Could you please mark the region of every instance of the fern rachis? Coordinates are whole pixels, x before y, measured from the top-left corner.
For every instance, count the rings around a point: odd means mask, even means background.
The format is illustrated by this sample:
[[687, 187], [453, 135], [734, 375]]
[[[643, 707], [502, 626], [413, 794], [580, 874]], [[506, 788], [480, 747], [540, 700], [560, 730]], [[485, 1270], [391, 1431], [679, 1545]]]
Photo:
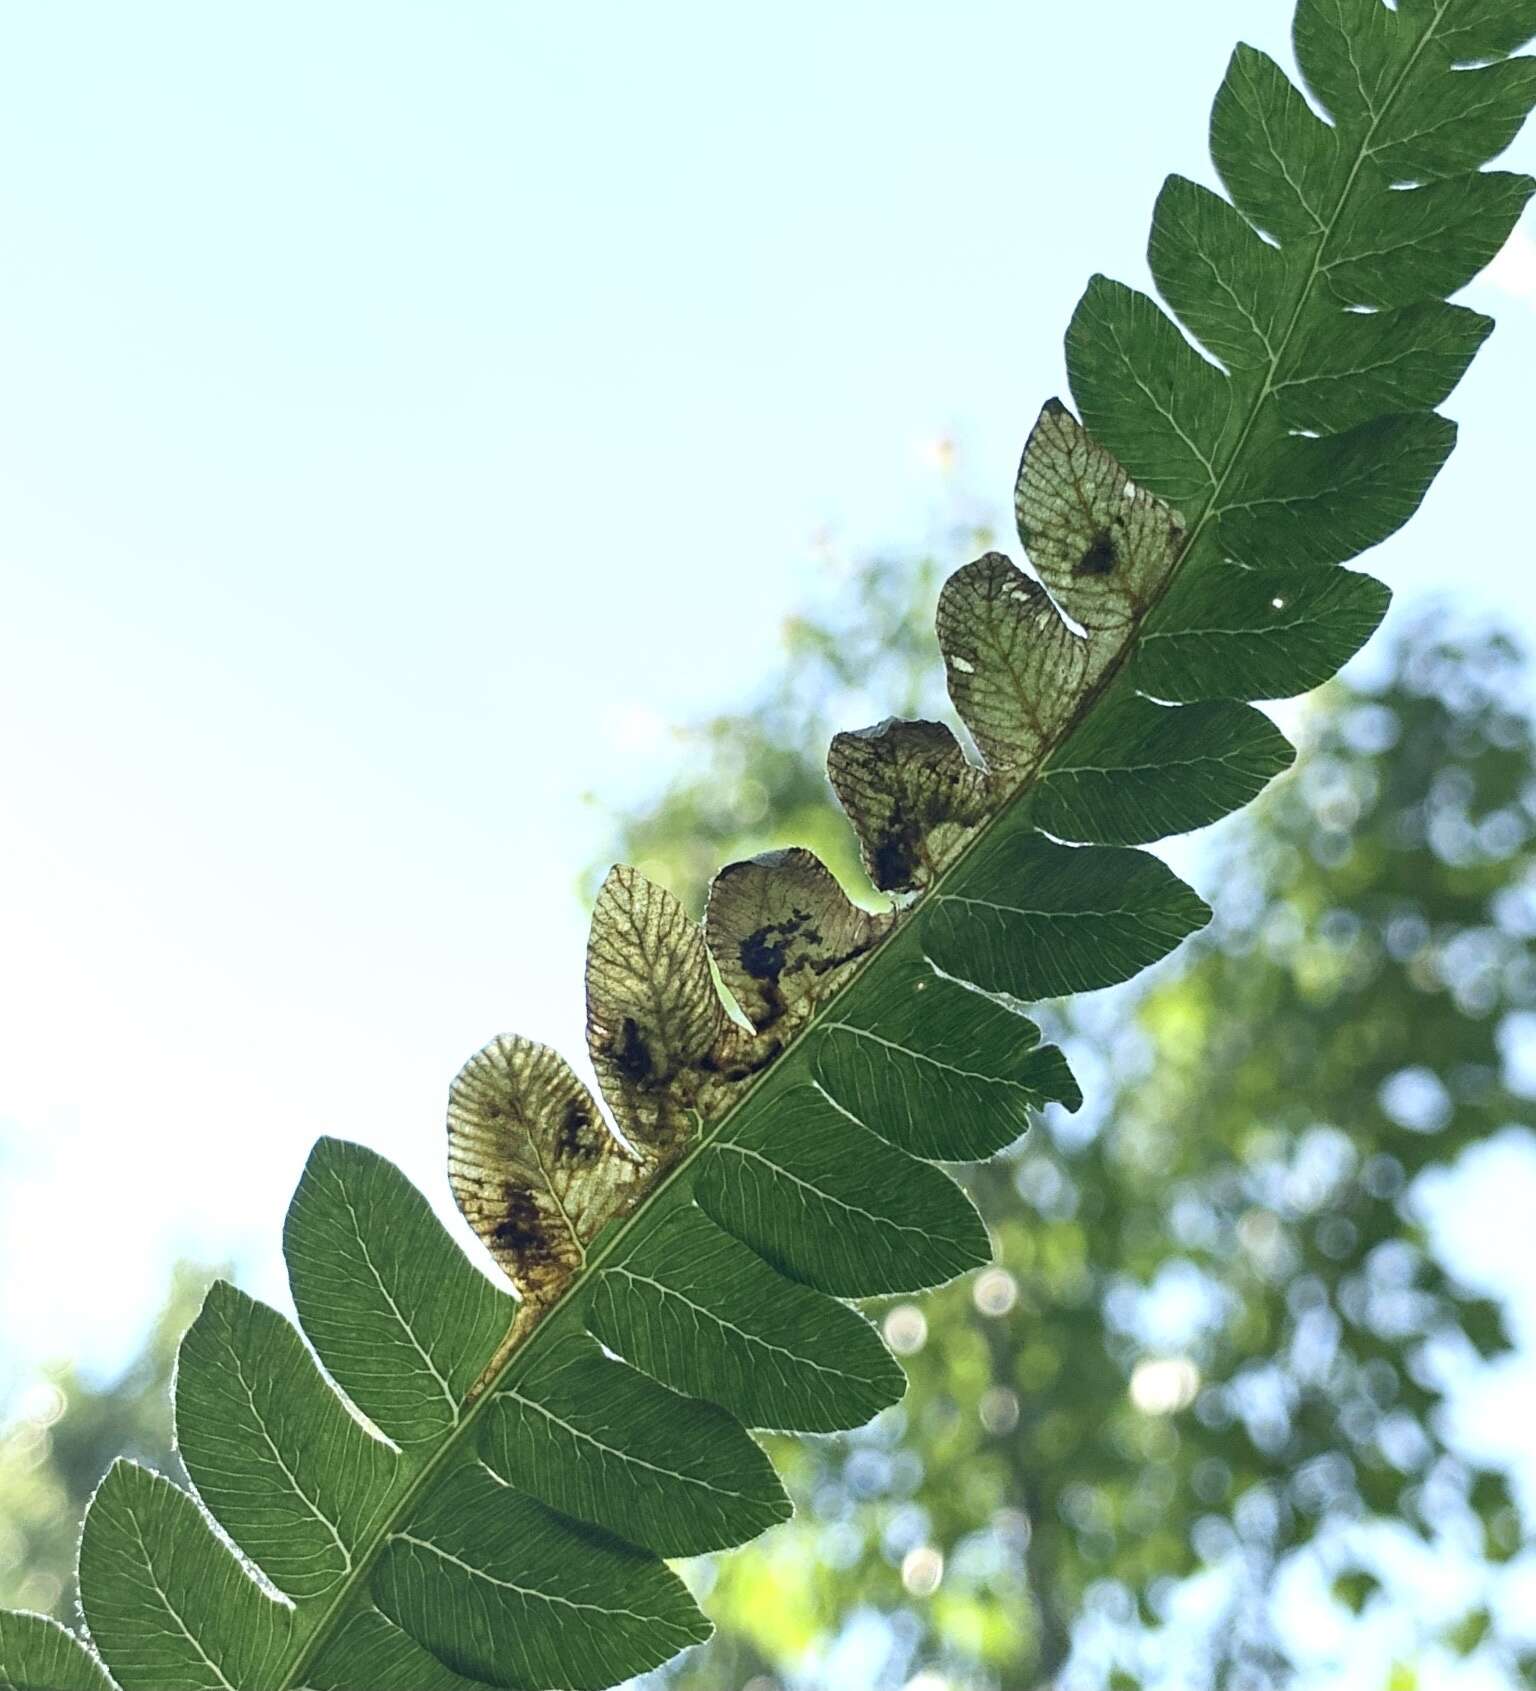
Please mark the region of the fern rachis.
[[[450, 1098], [451, 1177], [461, 1205], [520, 1294], [518, 1302], [470, 1267], [398, 1171], [361, 1147], [322, 1141], [305, 1172], [284, 1232], [296, 1307], [327, 1380], [291, 1326], [231, 1287], [216, 1287], [182, 1347], [177, 1434], [202, 1503], [129, 1463], [107, 1475], [86, 1518], [80, 1571], [88, 1644], [36, 1617], [0, 1618], [0, 1684], [136, 1691], [463, 1691], [467, 1685], [603, 1687], [705, 1637], [708, 1625], [663, 1559], [742, 1542], [785, 1514], [784, 1494], [746, 1427], [823, 1432], [858, 1424], [901, 1394], [901, 1371], [843, 1299], [932, 1286], [987, 1259], [986, 1230], [940, 1164], [994, 1154], [1049, 1100], [1076, 1105], [1076, 1083], [1018, 1005], [1128, 979], [1203, 922], [1204, 905], [1141, 844], [1212, 821], [1253, 797], [1291, 758], [1282, 737], [1246, 700], [1294, 695], [1327, 679], [1381, 620], [1387, 590], [1341, 567], [1411, 516], [1453, 440], [1436, 415], [1491, 325], [1445, 300], [1501, 246], [1532, 185], [1480, 167], [1510, 142], [1536, 97], [1532, 61], [1509, 56], [1536, 31], [1534, 0], [1301, 0], [1296, 52], [1326, 123], [1265, 56], [1239, 48], [1215, 107], [1212, 150], [1229, 197], [1173, 178], [1157, 204], [1150, 259], [1161, 292], [1213, 363], [1145, 296], [1095, 278], [1068, 331], [1069, 369], [1083, 424], [1047, 405], [1020, 466], [1017, 509], [1033, 576], [992, 553], [951, 577], [938, 609], [952, 698], [985, 761], [976, 764], [940, 724], [894, 723], [835, 739], [829, 769], [890, 913], [859, 911], [809, 853], [786, 852], [721, 871], [702, 930], [633, 870], [615, 870], [599, 897], [588, 964], [591, 1055], [618, 1133], [560, 1057], [523, 1040], [500, 1039], [465, 1066]], [[231, 1556], [210, 1515], [260, 1573]]]

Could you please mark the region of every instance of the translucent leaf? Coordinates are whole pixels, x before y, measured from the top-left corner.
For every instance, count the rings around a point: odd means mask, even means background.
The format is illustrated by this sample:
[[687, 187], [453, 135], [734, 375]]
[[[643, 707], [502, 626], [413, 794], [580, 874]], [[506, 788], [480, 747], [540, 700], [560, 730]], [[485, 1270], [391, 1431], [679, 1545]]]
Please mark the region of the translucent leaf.
[[991, 769], [1010, 772], [1033, 769], [1068, 728], [1088, 686], [1093, 662], [1092, 643], [1067, 626], [1044, 589], [999, 553], [989, 553], [953, 574], [942, 590], [937, 615], [938, 638], [944, 654], [950, 697]]
[[535, 1305], [548, 1304], [585, 1262], [587, 1244], [636, 1194], [640, 1163], [611, 1133], [590, 1095], [561, 1057], [549, 1048], [514, 1036], [500, 1036], [468, 1062], [451, 1085], [449, 1109], [449, 1176], [459, 1207], [523, 1297]]
[[850, 965], [879, 942], [890, 928], [890, 919], [865, 912], [850, 902], [828, 869], [808, 850], [776, 851], [722, 868], [711, 885], [706, 918], [707, 941], [725, 984], [754, 1027], [789, 1032], [815, 1003], [842, 984]]
[[1183, 538], [1181, 519], [1161, 501], [1134, 485], [1120, 463], [1092, 439], [1060, 404], [1053, 402], [1044, 409], [1024, 453], [1014, 496], [1020, 538], [1040, 579], [1071, 620], [1092, 635], [1113, 632], [1123, 636], [1158, 595], [1172, 572]]
[[603, 1092], [627, 1140], [648, 1157], [667, 1157], [688, 1138], [717, 1078], [730, 1023], [710, 973], [703, 933], [672, 896], [629, 867], [619, 865], [606, 878], [595, 905], [587, 958], [588, 1044]]
[[949, 729], [940, 723], [890, 720], [865, 731], [837, 734], [827, 761], [830, 780], [859, 838], [864, 863], [874, 884], [883, 891], [908, 892], [924, 888], [941, 875], [992, 812], [993, 800], [985, 774], [970, 763]]

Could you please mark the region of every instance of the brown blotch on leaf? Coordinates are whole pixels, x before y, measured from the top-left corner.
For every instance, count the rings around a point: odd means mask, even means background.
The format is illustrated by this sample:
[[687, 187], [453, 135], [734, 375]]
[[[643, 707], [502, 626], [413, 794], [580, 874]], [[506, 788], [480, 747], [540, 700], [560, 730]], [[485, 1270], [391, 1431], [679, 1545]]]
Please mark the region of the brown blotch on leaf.
[[[1184, 541], [1179, 514], [1133, 482], [1123, 467], [1093, 439], [1058, 401], [1046, 404], [1025, 448], [1014, 493], [1018, 528], [1035, 574], [1031, 578], [1000, 553], [990, 552], [952, 575], [941, 592], [936, 622], [951, 697], [1004, 796], [1040, 768], [1071, 728], [1092, 691], [1118, 661], [1141, 615], [1164, 587]], [[889, 854], [889, 873], [903, 867], [899, 836]]]
[[832, 961], [822, 956], [823, 936], [810, 909], [793, 909], [785, 920], [765, 924], [741, 941], [737, 954], [743, 969], [756, 980], [772, 984], [777, 984], [793, 954], [796, 968], [822, 969], [833, 966]]
[[706, 923], [707, 941], [726, 985], [752, 1025], [760, 1031], [771, 1027], [782, 1034], [841, 980], [848, 966], [882, 938], [890, 921], [861, 910], [849, 900], [829, 870], [811, 852], [796, 847], [730, 865], [718, 873], [710, 891]]
[[594, 1117], [588, 1108], [573, 1100], [567, 1107], [561, 1123], [559, 1139], [560, 1148], [565, 1155], [583, 1161], [590, 1160], [600, 1154], [600, 1144], [594, 1132]]
[[836, 735], [829, 755], [828, 774], [859, 838], [865, 864], [875, 885], [886, 892], [910, 892], [927, 885], [950, 864], [977, 827], [991, 815], [995, 801], [986, 773], [970, 763], [951, 731], [941, 723], [890, 720], [870, 729]]
[[1050, 401], [1043, 410], [1024, 451], [1015, 488], [1017, 527], [1037, 576], [1067, 616], [1090, 636], [1106, 634], [1116, 647], [1166, 583], [1184, 542], [1182, 519], [1172, 508], [1134, 483], [1122, 465], [1094, 440], [1058, 401]]
[[516, 1254], [521, 1268], [533, 1260], [548, 1258], [551, 1249], [549, 1235], [537, 1205], [526, 1187], [505, 1182], [501, 1189], [502, 1215], [492, 1228], [492, 1239], [497, 1247]]
[[793, 930], [786, 925], [779, 925], [777, 929], [765, 927], [759, 929], [742, 942], [738, 948], [738, 957], [743, 969], [755, 980], [776, 984], [784, 966], [787, 939]]
[[640, 1166], [607, 1126], [589, 1093], [557, 1052], [516, 1036], [501, 1036], [465, 1064], [450, 1089], [448, 1124], [450, 1183], [463, 1214], [527, 1303], [537, 1310], [548, 1306], [585, 1260], [585, 1247], [605, 1223], [626, 1208], [637, 1190]]
[[1073, 569], [1076, 576], [1102, 576], [1112, 572], [1117, 562], [1117, 555], [1113, 538], [1108, 530], [1100, 530]]
[[639, 1084], [652, 1074], [653, 1066], [650, 1051], [636, 1021], [627, 1016], [622, 1023], [621, 1036], [613, 1050], [614, 1062], [623, 1078], [631, 1084]]
[[920, 853], [922, 834], [920, 826], [914, 822], [892, 830], [880, 839], [875, 849], [872, 865], [872, 879], [881, 890], [902, 890], [916, 885], [921, 876], [922, 859]]
[[629, 866], [618, 866], [606, 877], [594, 911], [587, 961], [588, 1046], [605, 1096], [625, 1137], [652, 1162], [673, 1156], [692, 1132], [697, 1115], [709, 1113], [720, 1081], [724, 1055], [736, 1036], [711, 974], [702, 931], [671, 895]]

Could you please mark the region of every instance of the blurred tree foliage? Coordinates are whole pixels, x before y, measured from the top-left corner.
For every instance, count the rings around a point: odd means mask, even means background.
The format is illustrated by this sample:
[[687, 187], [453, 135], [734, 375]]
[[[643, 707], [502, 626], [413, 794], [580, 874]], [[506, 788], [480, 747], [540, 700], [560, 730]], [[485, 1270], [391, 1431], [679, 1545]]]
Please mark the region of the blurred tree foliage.
[[[875, 1310], [913, 1377], [906, 1402], [852, 1438], [787, 1443], [775, 1451], [799, 1502], [798, 1520], [702, 1572], [721, 1635], [666, 1679], [691, 1691], [787, 1686], [1060, 1687], [1217, 1686], [1249, 1691], [1295, 1683], [1294, 1636], [1276, 1614], [1276, 1584], [1310, 1546], [1324, 1623], [1418, 1605], [1386, 1570], [1390, 1542], [1414, 1541], [1476, 1594], [1468, 1607], [1427, 1601], [1409, 1653], [1376, 1682], [1407, 1691], [1419, 1650], [1478, 1655], [1497, 1683], [1533, 1683], [1530, 1660], [1490, 1604], [1525, 1538], [1505, 1474], [1452, 1447], [1441, 1411], [1447, 1389], [1507, 1347], [1501, 1308], [1460, 1284], [1436, 1254], [1416, 1205], [1416, 1182], [1532, 1110], [1501, 1078], [1503, 1019], [1536, 1001], [1536, 887], [1529, 872], [1536, 780], [1519, 653], [1495, 634], [1448, 640], [1427, 617], [1398, 630], [1384, 680], [1371, 690], [1336, 685], [1306, 717], [1301, 769], [1206, 845], [1197, 879], [1219, 908], [1211, 933], [1146, 985], [1078, 1002], [1056, 1015], [1093, 1100], [1077, 1119], [1056, 1113], [972, 1183], [997, 1240], [999, 1266], [917, 1304]], [[651, 805], [616, 821], [614, 849], [700, 908], [709, 873], [729, 858], [788, 843], [810, 844], [868, 896], [819, 762], [832, 731], [889, 709], [945, 715], [929, 626], [938, 573], [929, 561], [880, 560], [856, 572], [826, 615], [788, 625], [783, 670], [760, 700], [684, 735], [689, 760]]]
[[49, 1368], [25, 1389], [10, 1422], [0, 1433], [0, 1606], [47, 1611], [66, 1623], [75, 1622], [75, 1562], [81, 1522], [89, 1496], [115, 1456], [123, 1454], [187, 1483], [173, 1448], [170, 1384], [177, 1346], [217, 1271], [184, 1263], [175, 1270], [167, 1297], [137, 1356], [119, 1376], [102, 1383], [67, 1363]]

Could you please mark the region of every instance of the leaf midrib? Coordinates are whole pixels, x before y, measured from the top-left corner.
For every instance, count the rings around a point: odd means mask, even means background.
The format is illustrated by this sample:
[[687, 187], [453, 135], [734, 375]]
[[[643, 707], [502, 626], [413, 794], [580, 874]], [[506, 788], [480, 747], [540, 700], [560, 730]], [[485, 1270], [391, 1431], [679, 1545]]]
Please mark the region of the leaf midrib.
[[1353, 160], [1331, 217], [1318, 235], [1312, 259], [1298, 289], [1286, 332], [1272, 352], [1245, 422], [1233, 441], [1224, 466], [1163, 585], [1149, 600], [1132, 634], [1085, 695], [1052, 750], [1019, 777], [1006, 799], [892, 934], [858, 962], [846, 981], [815, 1011], [780, 1058], [754, 1078], [719, 1121], [707, 1128], [699, 1117], [699, 1136], [692, 1147], [585, 1261], [556, 1302], [475, 1398], [462, 1405], [459, 1420], [400, 1496], [370, 1545], [360, 1553], [327, 1609], [318, 1618], [276, 1691], [299, 1691], [306, 1672], [332, 1640], [334, 1628], [368, 1592], [368, 1579], [376, 1562], [435, 1478], [468, 1450], [467, 1437], [508, 1378], [521, 1372], [541, 1346], [568, 1326], [603, 1265], [637, 1229], [650, 1230], [688, 1197], [687, 1182], [698, 1159], [765, 1087], [780, 1083], [806, 1051], [806, 1038], [880, 960], [896, 955], [916, 932], [943, 887], [1041, 779], [1053, 752], [1068, 741], [1122, 671], [1140, 643], [1140, 630], [1226, 509], [1221, 501], [1278, 386], [1275, 378], [1294, 340], [1323, 269], [1323, 257], [1356, 190], [1380, 128], [1438, 32], [1451, 0], [1437, 0], [1433, 17], [1379, 109], [1359, 138]]

